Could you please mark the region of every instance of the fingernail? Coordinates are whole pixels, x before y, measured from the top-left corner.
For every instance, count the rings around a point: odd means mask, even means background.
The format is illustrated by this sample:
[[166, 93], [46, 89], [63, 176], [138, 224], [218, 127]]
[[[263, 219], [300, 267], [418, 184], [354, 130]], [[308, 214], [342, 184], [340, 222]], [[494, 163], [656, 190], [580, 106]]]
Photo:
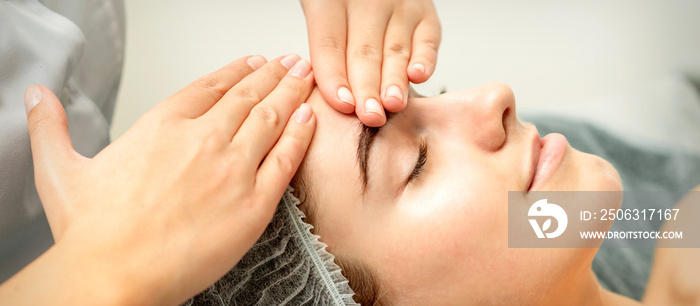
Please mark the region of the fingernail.
[[337, 92], [337, 96], [340, 101], [344, 102], [353, 106], [354, 108], [355, 104], [354, 99], [349, 89], [345, 87], [340, 87]]
[[294, 54], [290, 54], [286, 56], [279, 62], [288, 69], [291, 69], [294, 65], [294, 64], [300, 60], [300, 58], [298, 55]]
[[311, 67], [309, 62], [305, 60], [302, 60], [297, 62], [291, 70], [290, 73], [293, 76], [301, 78], [306, 78], [310, 72], [311, 71]]
[[310, 120], [312, 113], [311, 107], [307, 104], [306, 103], [302, 103], [298, 109], [297, 109], [295, 117], [295, 120], [300, 123], [306, 123]]
[[420, 63], [416, 63], [411, 66], [412, 70], [413, 69], [421, 71], [423, 73], [427, 72], [426, 71], [426, 69], [424, 65]]
[[42, 97], [42, 93], [39, 87], [35, 85], [32, 85], [27, 88], [25, 92], [24, 99], [25, 107], [27, 115], [39, 102], [40, 102]]
[[255, 56], [249, 57], [246, 62], [253, 70], [256, 70], [264, 65], [266, 62], [265, 58], [261, 57], [263, 56], [256, 55]]
[[393, 97], [399, 100], [399, 101], [403, 101], [404, 99], [403, 93], [399, 87], [395, 85], [393, 85], [389, 87], [386, 92], [387, 97]]
[[370, 98], [365, 101], [365, 113], [374, 113], [380, 115], [381, 115], [382, 111], [382, 107], [376, 99]]

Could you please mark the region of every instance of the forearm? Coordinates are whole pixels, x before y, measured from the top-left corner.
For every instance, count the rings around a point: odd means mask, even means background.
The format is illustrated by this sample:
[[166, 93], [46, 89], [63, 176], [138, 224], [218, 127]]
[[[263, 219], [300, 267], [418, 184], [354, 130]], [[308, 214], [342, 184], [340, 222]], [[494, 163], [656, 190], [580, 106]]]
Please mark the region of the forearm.
[[137, 293], [140, 288], [134, 287], [138, 282], [123, 282], [124, 278], [117, 275], [118, 267], [110, 266], [96, 258], [87, 258], [77, 255], [75, 250], [63, 245], [56, 244], [33, 262], [0, 286], [0, 301], [8, 305], [78, 305], [83, 304], [108, 305], [132, 305], [134, 301], [142, 302]]

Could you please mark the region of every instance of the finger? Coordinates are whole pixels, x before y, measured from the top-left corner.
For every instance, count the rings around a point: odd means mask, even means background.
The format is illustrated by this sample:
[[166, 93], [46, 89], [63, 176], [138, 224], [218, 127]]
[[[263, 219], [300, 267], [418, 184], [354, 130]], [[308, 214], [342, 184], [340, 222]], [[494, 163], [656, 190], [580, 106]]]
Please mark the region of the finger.
[[59, 165], [66, 162], [77, 161], [79, 154], [74, 150], [68, 129], [66, 114], [60, 102], [50, 89], [39, 85], [28, 86], [25, 92], [25, 105], [27, 112], [27, 119], [32, 151], [33, 159], [35, 163], [35, 170], [39, 170], [43, 171], [52, 169], [50, 167], [46, 168], [45, 166], [55, 164]]
[[356, 101], [356, 113], [358, 117], [366, 126], [382, 126], [386, 120], [383, 108], [380, 103], [380, 90], [382, 55], [384, 36], [390, 14], [378, 15], [373, 12], [381, 12], [386, 11], [377, 7], [373, 5], [352, 8], [349, 15], [349, 23], [353, 24], [348, 30], [348, 57], [347, 62], [349, 83]]
[[211, 123], [218, 127], [228, 140], [234, 135], [249, 114], [252, 108], [268, 96], [279, 83], [292, 66], [300, 60], [299, 56], [295, 54], [291, 54], [284, 57], [273, 60], [245, 78], [237, 84], [232, 87], [206, 114], [202, 116], [203, 120]]
[[439, 46], [441, 39], [441, 27], [436, 15], [434, 17], [426, 18], [421, 21], [416, 28], [412, 42], [412, 54], [407, 72], [410, 81], [414, 83], [421, 83], [426, 81], [434, 72], [437, 60], [437, 55]]
[[294, 114], [285, 129], [282, 135], [263, 162], [257, 172], [255, 189], [258, 194], [264, 195], [266, 203], [270, 203], [273, 211], [284, 191], [299, 167], [307, 150], [315, 130], [316, 120], [311, 108], [307, 103], [303, 103]]
[[257, 55], [241, 58], [225, 66], [214, 72], [200, 78], [178, 92], [157, 107], [169, 111], [187, 118], [197, 118], [205, 113], [218, 101], [224, 96], [224, 94], [245, 77], [262, 66], [267, 62], [264, 57]]
[[294, 110], [306, 100], [313, 87], [313, 77], [310, 64], [307, 60], [301, 60], [295, 65], [275, 89], [265, 100], [254, 107], [250, 114], [232, 140], [232, 146], [243, 152], [244, 159], [253, 166], [250, 170], [257, 170], [257, 167], [277, 141]]
[[27, 112], [27, 120], [34, 166], [36, 186], [39, 194], [55, 239], [59, 239], [63, 230], [63, 209], [57, 206], [56, 201], [48, 200], [53, 197], [61, 197], [60, 190], [58, 186], [66, 180], [66, 167], [71, 167], [84, 158], [74, 150], [69, 133], [67, 120], [65, 111], [58, 99], [50, 89], [39, 85], [28, 86], [25, 92], [25, 105]]
[[409, 16], [393, 15], [387, 28], [384, 45], [384, 55], [381, 72], [382, 105], [387, 111], [396, 112], [403, 110], [406, 106], [409, 85], [406, 71], [411, 52], [411, 40], [415, 25], [418, 20]]
[[344, 113], [352, 113], [355, 109], [355, 101], [349, 89], [346, 70], [346, 37], [347, 32], [346, 14], [344, 8], [329, 1], [302, 1], [303, 8], [306, 15], [311, 61], [317, 83], [323, 97], [334, 109]]

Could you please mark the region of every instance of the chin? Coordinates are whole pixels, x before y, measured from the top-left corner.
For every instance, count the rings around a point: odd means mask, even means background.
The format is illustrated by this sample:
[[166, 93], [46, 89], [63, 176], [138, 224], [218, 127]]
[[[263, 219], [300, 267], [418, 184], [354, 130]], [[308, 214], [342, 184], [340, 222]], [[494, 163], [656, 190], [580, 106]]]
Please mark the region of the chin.
[[609, 162], [599, 156], [580, 152], [571, 148], [571, 151], [575, 151], [580, 157], [580, 165], [579, 170], [582, 178], [585, 178], [579, 182], [583, 186], [578, 190], [601, 191], [622, 191], [622, 183], [618, 172]]
[[609, 162], [598, 156], [589, 154], [587, 154], [591, 161], [590, 170], [588, 171], [592, 172], [593, 179], [592, 181], [596, 183], [591, 190], [602, 191], [622, 191], [622, 183], [618, 172]]
[[622, 191], [622, 186], [621, 179], [618, 172], [609, 162], [598, 156], [581, 152], [569, 146], [560, 167], [554, 174], [544, 190], [577, 191]]

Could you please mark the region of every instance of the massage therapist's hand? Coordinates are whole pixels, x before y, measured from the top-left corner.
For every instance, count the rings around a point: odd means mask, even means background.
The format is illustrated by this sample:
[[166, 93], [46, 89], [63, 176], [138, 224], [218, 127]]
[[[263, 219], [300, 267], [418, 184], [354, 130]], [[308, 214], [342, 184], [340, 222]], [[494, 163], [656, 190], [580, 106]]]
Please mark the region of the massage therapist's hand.
[[409, 82], [420, 83], [425, 82], [432, 74], [435, 68], [438, 48], [441, 38], [441, 28], [432, 0], [301, 0], [307, 23], [311, 60], [318, 85], [323, 96], [333, 108], [344, 113], [351, 113], [355, 111], [360, 120], [368, 126], [382, 126], [386, 120], [385, 110], [392, 112], [398, 112], [406, 107], [409, 87]]
[[[30, 86], [25, 97], [28, 102], [28, 124], [34, 161], [36, 183], [56, 244], [47, 252], [0, 288], [0, 299], [9, 305], [25, 304], [8, 302], [15, 299], [37, 305], [122, 303], [127, 305], [154, 304], [175, 305], [204, 290], [234, 266], [261, 235], [271, 219], [279, 200], [301, 161], [315, 129], [315, 118], [305, 100], [312, 90], [313, 76], [309, 62], [292, 55], [268, 63], [260, 56], [242, 58], [213, 73], [206, 75], [159, 104], [137, 121], [128, 132], [91, 159], [79, 155], [72, 147], [64, 111], [58, 99], [47, 87]], [[45, 292], [49, 300], [40, 300]]]

